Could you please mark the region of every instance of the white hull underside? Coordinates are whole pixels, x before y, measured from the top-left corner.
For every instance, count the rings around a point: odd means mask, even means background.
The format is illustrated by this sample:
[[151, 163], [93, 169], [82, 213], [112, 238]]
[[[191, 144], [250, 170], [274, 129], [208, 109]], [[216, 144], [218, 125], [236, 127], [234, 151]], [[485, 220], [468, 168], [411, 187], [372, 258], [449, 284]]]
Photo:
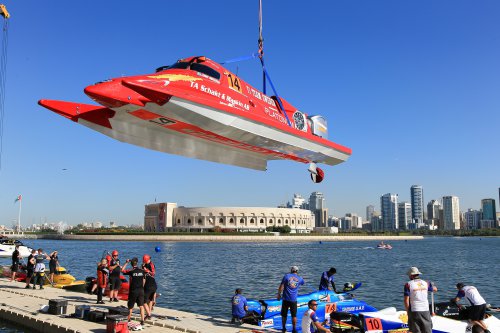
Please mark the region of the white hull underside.
[[[162, 106], [150, 102], [143, 108], [129, 105], [114, 109], [116, 113], [111, 120], [112, 130], [81, 119], [77, 120], [79, 123], [120, 141], [167, 153], [259, 170], [266, 170], [267, 160], [290, 159], [280, 154], [296, 156], [305, 163], [314, 162], [334, 165], [345, 161], [349, 155], [318, 143], [284, 132], [272, 127], [182, 99], [172, 97], [169, 102]], [[228, 139], [229, 144], [223, 140], [212, 141], [169, 129], [168, 126], [163, 127], [155, 123], [140, 119], [127, 113], [140, 109], [145, 109], [170, 119], [189, 124]], [[243, 143], [247, 149], [237, 148], [235, 142]]]

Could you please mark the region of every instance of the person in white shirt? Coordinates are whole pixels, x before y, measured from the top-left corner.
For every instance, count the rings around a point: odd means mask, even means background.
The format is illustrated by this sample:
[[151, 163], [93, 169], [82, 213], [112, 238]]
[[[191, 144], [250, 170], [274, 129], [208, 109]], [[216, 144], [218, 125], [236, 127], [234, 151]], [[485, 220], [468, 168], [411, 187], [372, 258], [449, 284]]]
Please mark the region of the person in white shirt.
[[456, 288], [458, 289], [458, 293], [456, 297], [451, 301], [456, 303], [462, 298], [466, 298], [470, 302], [471, 306], [467, 312], [467, 316], [469, 320], [472, 325], [479, 325], [485, 332], [489, 332], [486, 325], [483, 320], [485, 316], [486, 308], [486, 302], [475, 287], [473, 286], [464, 285], [463, 283], [457, 283]]
[[434, 292], [438, 289], [428, 282], [420, 279], [420, 272], [417, 267], [411, 267], [407, 273], [410, 279], [405, 285], [404, 290], [404, 303], [408, 318], [408, 323], [411, 333], [432, 333], [432, 321], [429, 309], [428, 294], [429, 291]]
[[324, 332], [328, 332], [330, 331], [320, 323], [318, 318], [315, 312], [317, 308], [318, 304], [316, 300], [310, 300], [308, 303], [308, 310], [304, 314], [302, 318], [301, 327], [303, 333], [311, 333], [323, 331]]

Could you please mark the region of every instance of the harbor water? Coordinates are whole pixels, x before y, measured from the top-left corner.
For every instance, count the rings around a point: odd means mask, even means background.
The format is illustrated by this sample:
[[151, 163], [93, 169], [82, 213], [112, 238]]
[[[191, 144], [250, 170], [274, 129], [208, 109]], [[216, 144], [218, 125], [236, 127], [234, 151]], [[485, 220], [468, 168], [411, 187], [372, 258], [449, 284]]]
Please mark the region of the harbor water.
[[[157, 269], [157, 280], [159, 291], [158, 305], [170, 308], [230, 319], [230, 299], [235, 288], [243, 288], [246, 298], [263, 299], [275, 297], [282, 277], [293, 264], [299, 266], [301, 275], [307, 283], [299, 291], [304, 294], [318, 288], [320, 274], [332, 266], [337, 268], [336, 284], [340, 290], [345, 282], [362, 282], [362, 287], [355, 292], [356, 297], [378, 308], [393, 306], [403, 310], [403, 286], [407, 279], [406, 273], [410, 266], [418, 266], [424, 279], [432, 281], [438, 288], [435, 298], [437, 302], [448, 300], [456, 295], [455, 284], [459, 282], [475, 285], [487, 301], [494, 306], [500, 306], [500, 294], [496, 286], [500, 270], [500, 242], [498, 238], [479, 238], [427, 237], [422, 240], [391, 241], [392, 250], [376, 249], [377, 241], [269, 243], [162, 242], [140, 242], [25, 240], [26, 245], [36, 248], [43, 248], [45, 252], [59, 251], [60, 264], [65, 267], [78, 279], [84, 279], [88, 276], [95, 276], [95, 268], [104, 251], [119, 250], [122, 263], [128, 258], [137, 257], [141, 260], [143, 254], [150, 254]], [[157, 245], [162, 251], [155, 252]]]

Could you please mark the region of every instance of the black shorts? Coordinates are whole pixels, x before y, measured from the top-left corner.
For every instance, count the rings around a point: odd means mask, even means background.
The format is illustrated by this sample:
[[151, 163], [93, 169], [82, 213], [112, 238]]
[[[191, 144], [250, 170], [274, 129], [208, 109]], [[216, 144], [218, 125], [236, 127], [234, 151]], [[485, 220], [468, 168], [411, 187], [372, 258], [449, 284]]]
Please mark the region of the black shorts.
[[486, 311], [486, 304], [481, 304], [483, 305], [474, 305], [470, 306], [469, 314], [469, 318], [470, 320], [479, 321], [484, 319]]
[[122, 283], [120, 277], [111, 277], [109, 278], [110, 290], [119, 290], [121, 286]]
[[18, 272], [19, 270], [19, 264], [17, 263], [13, 264], [12, 264], [11, 268], [11, 272]]
[[55, 266], [49, 265], [50, 274], [55, 274], [56, 272], [56, 267], [58, 266], [54, 265]]
[[287, 316], [288, 310], [289, 309], [290, 309], [290, 313], [292, 318], [295, 318], [297, 315], [297, 301], [289, 301], [283, 300], [282, 303], [281, 316], [283, 317]]
[[27, 278], [31, 278], [33, 276], [34, 272], [33, 268], [28, 268], [26, 271], [26, 276]]
[[144, 303], [147, 303], [151, 301], [154, 301], [154, 296], [156, 292], [156, 289], [145, 289], [144, 292]]
[[133, 309], [135, 303], [136, 304], [139, 306], [143, 306], [144, 304], [144, 289], [140, 288], [142, 289], [133, 290], [129, 291], [128, 299], [128, 303], [127, 304], [129, 309]]

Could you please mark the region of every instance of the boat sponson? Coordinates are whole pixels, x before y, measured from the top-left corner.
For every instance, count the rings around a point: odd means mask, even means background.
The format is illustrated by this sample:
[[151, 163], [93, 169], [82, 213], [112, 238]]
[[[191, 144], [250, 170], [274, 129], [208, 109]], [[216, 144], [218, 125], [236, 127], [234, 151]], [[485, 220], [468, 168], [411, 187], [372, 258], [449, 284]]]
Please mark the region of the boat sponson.
[[80, 118], [107, 128], [112, 128], [109, 119], [114, 117], [115, 111], [105, 107], [98, 106], [87, 104], [54, 100], [40, 100], [38, 104], [77, 123]]

